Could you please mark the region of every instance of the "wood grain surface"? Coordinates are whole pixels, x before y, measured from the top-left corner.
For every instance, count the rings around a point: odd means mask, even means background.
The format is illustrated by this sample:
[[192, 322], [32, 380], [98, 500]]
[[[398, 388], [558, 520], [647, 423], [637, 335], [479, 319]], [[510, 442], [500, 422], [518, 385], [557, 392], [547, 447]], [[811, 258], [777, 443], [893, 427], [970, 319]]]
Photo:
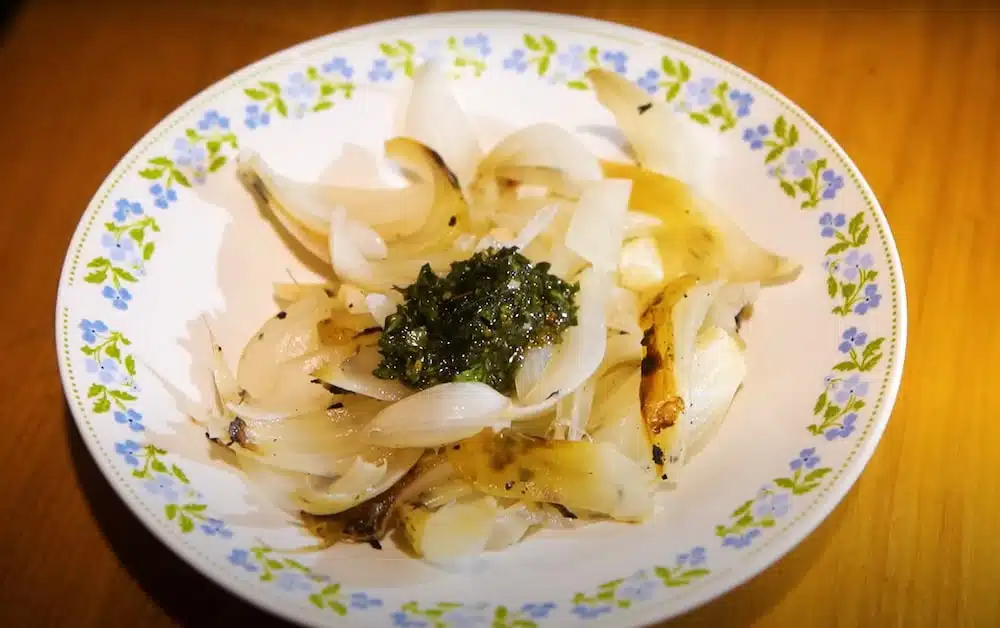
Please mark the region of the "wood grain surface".
[[311, 37], [388, 17], [462, 8], [531, 8], [587, 15], [656, 31], [710, 51], [759, 76], [805, 108], [841, 143], [860, 167], [884, 206], [902, 254], [910, 306], [908, 350], [903, 387], [891, 423], [866, 472], [833, 514], [799, 547], [750, 583], [668, 625], [686, 626], [1000, 626], [1000, 480], [1000, 333], [998, 329], [1000, 250], [998, 67], [1000, 63], [1000, 16], [995, 2], [922, 6], [915, 2], [847, 3], [741, 2], [670, 3], [617, 0], [500, 3], [412, 0], [281, 2], [274, 1], [26, 2], [6, 22], [0, 54], [0, 191], [0, 276], [5, 287], [0, 323], [4, 407], [0, 445], [0, 626], [228, 625], [280, 623], [215, 587], [158, 543], [126, 510], [88, 457], [66, 407], [57, 374], [53, 334], [54, 293], [65, 247], [83, 209], [108, 171], [140, 136], [185, 99], [248, 62]]

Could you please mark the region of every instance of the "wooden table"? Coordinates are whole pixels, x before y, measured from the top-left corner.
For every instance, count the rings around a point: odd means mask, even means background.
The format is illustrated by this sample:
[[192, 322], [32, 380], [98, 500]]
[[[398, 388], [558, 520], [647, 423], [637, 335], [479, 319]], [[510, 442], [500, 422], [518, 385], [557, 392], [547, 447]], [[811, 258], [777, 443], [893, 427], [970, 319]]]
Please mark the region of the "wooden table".
[[[997, 273], [1000, 268], [1000, 210], [996, 185], [1000, 176], [1000, 84], [1000, 14], [992, 10], [875, 9], [830, 11], [779, 1], [757, 7], [737, 0], [714, 3], [715, 8], [658, 8], [654, 2], [577, 0], [547, 3], [546, 8], [623, 22], [678, 38], [732, 61], [774, 85], [816, 117], [853, 156], [885, 206], [902, 254], [910, 302], [910, 334], [905, 379], [893, 419], [873, 459], [855, 488], [819, 529], [788, 556], [747, 585], [669, 625], [673, 626], [1000, 626], [1000, 539], [1000, 344]], [[69, 415], [57, 377], [53, 337], [54, 293], [63, 252], [81, 211], [110, 168], [143, 133], [184, 99], [252, 60], [318, 34], [408, 13], [455, 9], [467, 4], [455, 1], [296, 2], [282, 9], [277, 2], [30, 2], [8, 22], [0, 55], [0, 137], [3, 141], [0, 267], [7, 294], [0, 318], [5, 411], [0, 439], [0, 498], [6, 513], [0, 523], [0, 626], [54, 626], [222, 624], [273, 620], [218, 589], [171, 554], [133, 519], [90, 461]], [[543, 2], [507, 2], [507, 7], [538, 8]]]

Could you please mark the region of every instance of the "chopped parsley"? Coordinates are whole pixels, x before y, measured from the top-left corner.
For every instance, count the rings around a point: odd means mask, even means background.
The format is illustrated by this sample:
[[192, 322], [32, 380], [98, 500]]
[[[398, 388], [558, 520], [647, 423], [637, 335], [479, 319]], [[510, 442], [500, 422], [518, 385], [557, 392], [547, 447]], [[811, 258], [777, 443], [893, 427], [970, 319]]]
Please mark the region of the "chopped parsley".
[[438, 277], [427, 264], [423, 266], [415, 282], [400, 291], [406, 299], [387, 320], [378, 344], [382, 360], [373, 373], [379, 378], [399, 380], [411, 388], [421, 389], [451, 381], [476, 381], [485, 383], [502, 393], [509, 393], [514, 387], [514, 377], [527, 349], [559, 342], [564, 331], [577, 323], [575, 297], [579, 287], [549, 273], [549, 263], [533, 263], [514, 247], [480, 251], [467, 260], [453, 263], [446, 277]]

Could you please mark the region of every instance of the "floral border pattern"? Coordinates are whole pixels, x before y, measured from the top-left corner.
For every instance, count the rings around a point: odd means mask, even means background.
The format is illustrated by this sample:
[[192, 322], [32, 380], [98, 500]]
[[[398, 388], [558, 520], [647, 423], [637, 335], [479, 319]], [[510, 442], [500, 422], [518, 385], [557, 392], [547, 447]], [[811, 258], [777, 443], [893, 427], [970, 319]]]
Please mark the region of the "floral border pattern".
[[[231, 160], [240, 145], [232, 120], [242, 120], [242, 131], [251, 132], [281, 119], [297, 119], [331, 109], [340, 101], [351, 99], [357, 86], [355, 66], [344, 56], [333, 56], [327, 62], [290, 73], [282, 80], [260, 81], [242, 90], [248, 100], [237, 114], [207, 108], [194, 125], [173, 141], [171, 153], [148, 158], [137, 176], [148, 185], [146, 200], [118, 197], [99, 237], [103, 253], [87, 262], [84, 281], [99, 287], [112, 312], [126, 312], [156, 250], [157, 219], [149, 211], [167, 211], [189, 187], [202, 184]], [[134, 406], [141, 391], [130, 340], [100, 319], [78, 321], [89, 409], [95, 416], [108, 415], [123, 436], [113, 444], [118, 461], [162, 506], [163, 515], [182, 534], [199, 533], [227, 541], [235, 535], [221, 518], [212, 516], [204, 499], [167, 451], [143, 441], [144, 417]], [[781, 115], [768, 122], [753, 119], [755, 95], [714, 76], [698, 74], [681, 59], [663, 56], [658, 67], [645, 69], [633, 80], [651, 95], [658, 95], [696, 123], [724, 133], [737, 128], [749, 150], [762, 153], [767, 172], [802, 211], [836, 202], [845, 180], [814, 148], [803, 146], [800, 130]], [[364, 76], [371, 83], [391, 82], [398, 77], [411, 77], [421, 61], [442, 59], [453, 78], [480, 78], [493, 66], [503, 72], [534, 76], [550, 84], [577, 90], [590, 89], [582, 77], [589, 68], [604, 67], [628, 76], [630, 59], [624, 51], [558, 41], [544, 33], [524, 33], [518, 47], [498, 52], [489, 36], [477, 31], [419, 43], [401, 39], [384, 40]], [[594, 619], [651, 599], [659, 587], [685, 587], [712, 574], [706, 549], [701, 546], [676, 556], [671, 566], [657, 566], [599, 585], [593, 593], [577, 593], [566, 605], [550, 601], [511, 606], [480, 604], [408, 602], [387, 616], [392, 625], [434, 628], [476, 626], [532, 628], [555, 616], [577, 620]], [[858, 318], [879, 307], [882, 296], [873, 254], [865, 249], [872, 230], [863, 211], [850, 217], [830, 209], [819, 216], [820, 237], [831, 241], [823, 266], [833, 315]], [[850, 437], [855, 431], [871, 383], [862, 377], [876, 369], [882, 360], [885, 337], [871, 338], [856, 324], [843, 331], [837, 348], [843, 359], [833, 366], [813, 409], [814, 422], [806, 427], [810, 435], [830, 442]], [[834, 469], [822, 465], [817, 446], [808, 446], [788, 463], [789, 472], [761, 487], [757, 494], [734, 510], [714, 531], [722, 549], [739, 550], [750, 546], [797, 508], [799, 496], [814, 492]], [[290, 593], [297, 593], [313, 607], [343, 616], [353, 611], [388, 610], [383, 600], [360, 591], [351, 592], [260, 541], [249, 547], [232, 547], [226, 557], [230, 565]]]

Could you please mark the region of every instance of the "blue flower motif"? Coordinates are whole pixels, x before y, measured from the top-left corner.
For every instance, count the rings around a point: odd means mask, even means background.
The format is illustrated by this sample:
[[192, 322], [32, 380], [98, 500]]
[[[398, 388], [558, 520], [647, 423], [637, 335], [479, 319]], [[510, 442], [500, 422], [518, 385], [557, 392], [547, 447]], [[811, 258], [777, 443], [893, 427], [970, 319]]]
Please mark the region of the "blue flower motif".
[[797, 470], [801, 468], [812, 469], [820, 462], [820, 458], [815, 455], [816, 451], [815, 448], [810, 447], [802, 450], [797, 458], [792, 461], [789, 465], [792, 470]]
[[611, 612], [611, 606], [609, 605], [594, 606], [580, 605], [575, 605], [571, 612], [582, 619], [593, 619], [603, 614]]
[[321, 69], [324, 74], [333, 74], [338, 73], [345, 79], [350, 79], [354, 74], [354, 69], [348, 62], [346, 58], [337, 56], [333, 58], [328, 62], [322, 64]]
[[819, 219], [819, 224], [823, 227], [821, 230], [821, 236], [825, 238], [833, 237], [837, 229], [843, 227], [846, 223], [846, 216], [842, 212], [835, 215], [829, 212], [824, 212]]
[[301, 573], [293, 571], [283, 571], [277, 575], [275, 581], [278, 587], [285, 591], [291, 592], [296, 590], [305, 591], [311, 590], [312, 586], [308, 579]]
[[217, 110], [212, 109], [205, 112], [205, 113], [201, 119], [197, 124], [198, 129], [204, 132], [214, 128], [218, 128], [224, 130], [228, 130], [230, 125], [229, 117], [221, 116]]
[[698, 546], [693, 548], [690, 552], [680, 554], [677, 558], [677, 562], [678, 566], [688, 565], [692, 567], [696, 567], [702, 564], [706, 561], [706, 549], [702, 546]]
[[855, 374], [843, 381], [834, 396], [837, 403], [843, 404], [849, 401], [852, 396], [856, 398], [861, 398], [867, 395], [869, 388], [869, 384], [861, 380], [859, 375]]
[[870, 309], [877, 308], [883, 296], [878, 291], [878, 286], [874, 284], [870, 284], [865, 287], [863, 300], [854, 306], [854, 310], [856, 314], [863, 315]]
[[557, 54], [556, 59], [557, 63], [567, 71], [573, 74], [579, 74], [583, 73], [587, 66], [586, 53], [584, 46], [577, 44], [572, 44], [565, 52]]
[[247, 550], [241, 549], [233, 549], [227, 558], [228, 561], [235, 566], [241, 567], [250, 573], [259, 571], [259, 567], [253, 563], [249, 561], [250, 554]]
[[769, 177], [776, 178], [784, 178], [786, 173], [784, 167], [779, 164], [768, 167], [767, 173]]
[[521, 612], [525, 614], [532, 619], [538, 619], [545, 618], [550, 612], [556, 608], [556, 604], [552, 602], [546, 602], [541, 604], [535, 603], [524, 604], [521, 608]]
[[508, 70], [512, 70], [519, 74], [525, 72], [528, 66], [528, 62], [526, 57], [526, 53], [524, 49], [514, 49], [508, 58], [504, 59], [503, 63], [503, 67]]
[[790, 509], [790, 502], [789, 495], [785, 493], [775, 494], [770, 492], [762, 497], [759, 497], [755, 503], [753, 508], [754, 516], [758, 519], [764, 519], [769, 517], [778, 518], [783, 517]]
[[852, 326], [843, 332], [842, 337], [843, 341], [838, 348], [840, 352], [846, 354], [850, 352], [852, 346], [860, 347], [866, 344], [867, 340], [867, 334], [863, 332], [859, 332], [858, 328]]
[[201, 146], [191, 142], [186, 138], [177, 138], [174, 143], [174, 160], [177, 165], [182, 166], [196, 168], [205, 162], [206, 156], [205, 149]]
[[817, 155], [815, 151], [807, 148], [803, 150], [793, 149], [789, 152], [786, 158], [786, 162], [795, 177], [802, 177], [806, 176], [809, 167], [816, 159]]
[[845, 438], [851, 435], [856, 430], [856, 423], [858, 416], [856, 413], [850, 413], [845, 416], [842, 422], [842, 427], [838, 428], [834, 427], [829, 429], [825, 432], [825, 436], [828, 441], [832, 441], [839, 437], [840, 438]]
[[822, 195], [823, 198], [829, 200], [835, 198], [838, 191], [844, 187], [844, 182], [843, 177], [836, 174], [833, 170], [828, 169], [823, 171], [821, 177], [824, 184]]
[[174, 484], [173, 478], [169, 476], [161, 474], [147, 480], [143, 484], [144, 488], [153, 495], [158, 495], [164, 497], [167, 502], [175, 502], [179, 496]]
[[633, 601], [642, 601], [650, 599], [659, 585], [658, 581], [650, 579], [648, 574], [645, 570], [641, 570], [623, 581], [617, 590], [617, 596], [621, 599], [625, 599]]
[[143, 417], [141, 413], [133, 409], [130, 409], [125, 412], [117, 411], [114, 414], [114, 420], [120, 424], [127, 424], [132, 431], [137, 432], [142, 432], [145, 428], [141, 421]]
[[149, 189], [150, 194], [154, 197], [154, 205], [161, 209], [167, 209], [170, 203], [176, 202], [178, 197], [176, 191], [173, 189], [167, 189], [162, 185], [158, 183], [154, 183]]
[[871, 254], [866, 253], [862, 254], [857, 250], [852, 250], [844, 259], [845, 266], [841, 274], [848, 280], [854, 282], [862, 271], [871, 269], [874, 265], [874, 260]]
[[764, 145], [764, 140], [770, 133], [770, 128], [766, 125], [762, 124], [755, 127], [749, 127], [744, 130], [742, 139], [750, 145], [751, 150], [760, 150]]
[[103, 233], [101, 240], [101, 245], [106, 249], [111, 260], [118, 262], [135, 259], [137, 249], [134, 241], [129, 238], [117, 238], [110, 233]]
[[111, 286], [105, 286], [101, 295], [111, 301], [113, 308], [124, 311], [128, 309], [128, 304], [132, 299], [132, 294], [127, 288], [119, 288], [117, 289]]
[[129, 439], [121, 442], [115, 443], [115, 452], [123, 457], [124, 462], [129, 466], [137, 467], [140, 462], [135, 454], [143, 447], [137, 442]]
[[378, 598], [371, 597], [367, 594], [363, 592], [358, 592], [350, 594], [349, 603], [350, 608], [360, 610], [365, 610], [369, 608], [379, 607], [383, 607], [383, 601]]
[[638, 86], [653, 95], [659, 88], [660, 73], [654, 69], [648, 69], [637, 81]]
[[447, 50], [444, 41], [440, 40], [432, 40], [427, 42], [420, 52], [419, 57], [424, 61], [432, 61], [442, 59], [446, 56]]
[[88, 373], [98, 373], [98, 378], [101, 383], [106, 385], [118, 380], [120, 376], [119, 367], [117, 362], [110, 358], [104, 358], [99, 362], [91, 358], [87, 358], [85, 362], [85, 368]]
[[78, 326], [82, 333], [82, 338], [86, 344], [92, 344], [96, 342], [98, 334], [103, 334], [108, 332], [109, 328], [103, 321], [99, 320], [91, 321], [87, 319], [82, 319]]
[[295, 72], [288, 76], [288, 83], [285, 87], [285, 93], [288, 98], [295, 101], [309, 101], [314, 98], [318, 90], [317, 86], [313, 82], [309, 81], [305, 74], [301, 72]]
[[698, 80], [693, 80], [685, 84], [689, 99], [695, 104], [702, 107], [709, 105], [713, 99], [713, 95], [712, 91], [716, 86], [717, 82], [714, 78], [708, 77], [704, 77]]
[[200, 525], [201, 530], [208, 536], [218, 536], [222, 538], [232, 538], [233, 534], [231, 530], [227, 528], [222, 520], [210, 517]]
[[484, 58], [488, 56], [492, 51], [488, 36], [482, 33], [479, 33], [473, 36], [466, 36], [463, 40], [463, 45], [467, 48], [476, 50], [479, 55]]
[[623, 51], [606, 51], [601, 54], [601, 59], [613, 69], [616, 73], [623, 74], [627, 73], [627, 65], [628, 55]]
[[393, 70], [389, 66], [388, 59], [379, 59], [374, 62], [372, 69], [368, 73], [369, 80], [373, 82], [388, 81], [392, 79], [394, 74]]
[[246, 127], [252, 130], [261, 127], [268, 126], [270, 121], [270, 113], [263, 109], [257, 104], [251, 104], [245, 107], [245, 123]]
[[413, 617], [406, 613], [401, 611], [398, 611], [391, 614], [390, 616], [393, 622], [393, 626], [400, 628], [426, 628], [430, 625], [427, 621]]
[[736, 106], [736, 115], [739, 117], [745, 117], [749, 115], [751, 107], [754, 101], [754, 96], [750, 93], [734, 89], [729, 92], [728, 97]]
[[754, 528], [741, 535], [739, 534], [731, 534], [726, 536], [723, 540], [723, 546], [728, 546], [737, 549], [741, 549], [750, 545], [754, 539], [760, 536], [760, 529]]
[[137, 202], [131, 202], [123, 198], [116, 201], [115, 205], [116, 209], [113, 215], [114, 220], [119, 223], [124, 223], [131, 215], [138, 216], [144, 214], [141, 204]]

